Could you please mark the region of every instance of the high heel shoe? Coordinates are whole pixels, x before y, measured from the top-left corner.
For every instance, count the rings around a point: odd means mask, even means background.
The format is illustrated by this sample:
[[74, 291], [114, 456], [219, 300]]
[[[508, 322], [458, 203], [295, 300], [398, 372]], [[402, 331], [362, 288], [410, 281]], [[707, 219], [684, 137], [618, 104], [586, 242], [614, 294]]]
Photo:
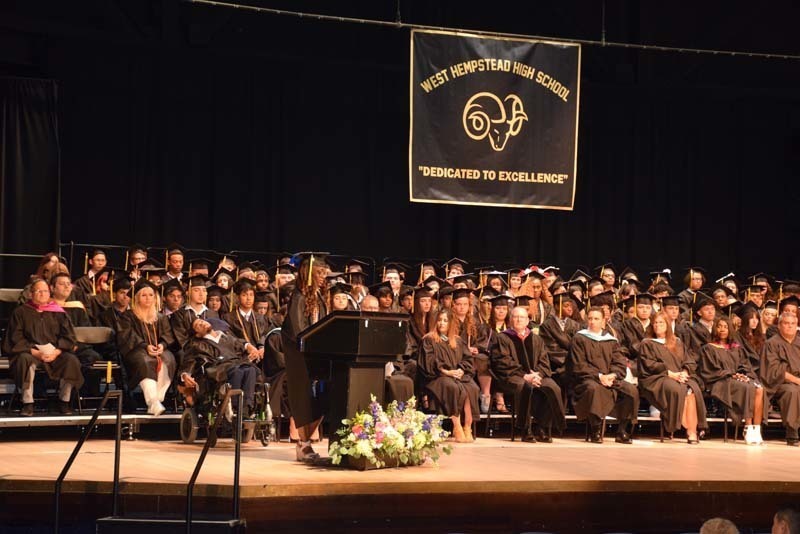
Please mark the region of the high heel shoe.
[[472, 429], [471, 426], [463, 426], [464, 440], [465, 443], [471, 443], [475, 441], [475, 439], [472, 433]]
[[296, 460], [305, 463], [313, 463], [320, 458], [319, 454], [315, 452], [311, 446], [310, 442], [298, 442], [296, 446]]

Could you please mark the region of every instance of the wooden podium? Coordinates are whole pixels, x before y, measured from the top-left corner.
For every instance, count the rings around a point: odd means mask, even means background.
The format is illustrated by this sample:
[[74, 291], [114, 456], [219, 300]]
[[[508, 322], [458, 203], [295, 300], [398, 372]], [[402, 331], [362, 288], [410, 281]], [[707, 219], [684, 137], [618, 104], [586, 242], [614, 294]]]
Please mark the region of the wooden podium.
[[354, 415], [357, 411], [366, 410], [370, 402], [370, 395], [374, 395], [379, 403], [384, 404], [385, 378], [385, 364], [403, 354], [405, 350], [409, 315], [405, 314], [349, 311], [333, 312], [298, 335], [299, 350], [310, 357], [330, 362], [332, 371], [332, 382], [329, 388], [329, 404], [328, 419], [331, 423], [330, 440], [335, 441], [338, 436], [334, 433], [342, 426], [341, 421]]

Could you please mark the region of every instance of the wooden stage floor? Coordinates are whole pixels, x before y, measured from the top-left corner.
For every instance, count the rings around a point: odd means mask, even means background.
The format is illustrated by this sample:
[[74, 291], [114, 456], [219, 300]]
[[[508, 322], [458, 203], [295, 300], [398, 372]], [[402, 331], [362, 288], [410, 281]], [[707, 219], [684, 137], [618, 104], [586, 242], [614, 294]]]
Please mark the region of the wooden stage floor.
[[[602, 445], [588, 444], [578, 438], [555, 439], [553, 444], [510, 442], [507, 438], [479, 439], [473, 444], [455, 444], [452, 456], [442, 456], [438, 467], [428, 466], [360, 472], [336, 468], [311, 468], [294, 461], [294, 445], [275, 442], [264, 448], [257, 441], [243, 445], [241, 481], [242, 513], [251, 528], [259, 526], [282, 532], [302, 524], [305, 531], [375, 531], [386, 527], [386, 521], [409, 531], [514, 532], [534, 530], [589, 532], [605, 530], [662, 532], [696, 530], [703, 519], [720, 515], [768, 532], [773, 511], [780, 503], [800, 500], [800, 451], [777, 440], [759, 447], [713, 439], [691, 447], [682, 440], [660, 443], [657, 438], [643, 437], [630, 446], [613, 443], [613, 436]], [[122, 513], [183, 513], [185, 488], [201, 449], [202, 441], [188, 446], [180, 442], [138, 440], [121, 444]], [[75, 442], [38, 440], [0, 443], [0, 495], [5, 503], [0, 518], [24, 518], [27, 512], [42, 514], [42, 493], [52, 493], [54, 483]], [[64, 486], [67, 520], [85, 520], [87, 512], [95, 517], [109, 515], [114, 441], [94, 438], [86, 443]], [[229, 511], [232, 491], [233, 442], [222, 438], [208, 456], [194, 494], [198, 496], [197, 513]]]

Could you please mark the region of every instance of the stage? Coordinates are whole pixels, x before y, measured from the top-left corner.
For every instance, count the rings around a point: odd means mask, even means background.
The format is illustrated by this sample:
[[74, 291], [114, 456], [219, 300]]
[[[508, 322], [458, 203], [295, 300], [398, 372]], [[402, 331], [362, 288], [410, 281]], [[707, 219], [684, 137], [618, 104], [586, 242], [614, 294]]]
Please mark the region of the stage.
[[[292, 444], [252, 442], [242, 445], [241, 510], [250, 531], [318, 531], [511, 532], [534, 531], [567, 532], [695, 532], [703, 520], [720, 514], [759, 532], [769, 531], [772, 514], [779, 504], [797, 500], [800, 489], [798, 473], [800, 450], [775, 439], [760, 448], [716, 439], [691, 447], [682, 439], [660, 443], [656, 436], [641, 437], [631, 445], [614, 444], [612, 435], [601, 445], [587, 444], [577, 434], [548, 444], [512, 442], [507, 438], [480, 438], [473, 444], [453, 444], [453, 455], [442, 457], [438, 467], [428, 466], [359, 472], [337, 468], [308, 467], [295, 461]], [[139, 513], [182, 514], [185, 507], [185, 487], [201, 451], [202, 441], [189, 445], [176, 441], [139, 440], [122, 442], [121, 479], [121, 511], [125, 516]], [[72, 441], [0, 442], [0, 494], [5, 505], [0, 508], [0, 523], [42, 520], [51, 510], [53, 483], [74, 446]], [[64, 486], [63, 523], [91, 524], [92, 519], [109, 515], [114, 441], [102, 437], [87, 441]], [[196, 489], [195, 513], [229, 514], [232, 494], [233, 441], [222, 438], [208, 456]]]

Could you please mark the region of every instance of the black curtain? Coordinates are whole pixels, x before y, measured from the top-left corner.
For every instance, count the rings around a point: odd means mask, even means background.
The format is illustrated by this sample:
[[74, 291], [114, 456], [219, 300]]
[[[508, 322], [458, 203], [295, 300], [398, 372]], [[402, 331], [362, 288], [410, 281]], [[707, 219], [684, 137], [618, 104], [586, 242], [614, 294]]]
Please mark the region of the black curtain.
[[[791, 242], [800, 229], [794, 208], [800, 200], [800, 184], [793, 178], [800, 165], [800, 101], [797, 62], [627, 50], [587, 46], [583, 48], [576, 202], [572, 212], [411, 204], [408, 200], [408, 133], [409, 33], [405, 30], [270, 16], [163, 1], [155, 14], [126, 13], [137, 25], [119, 26], [114, 17], [100, 18], [85, 32], [55, 30], [39, 48], [41, 70], [59, 81], [64, 185], [61, 239], [65, 241], [164, 245], [173, 240], [198, 249], [300, 250], [317, 249], [375, 257], [462, 257], [483, 263], [509, 264], [535, 261], [572, 268], [610, 261], [639, 269], [705, 267], [714, 275], [765, 271], [787, 277], [800, 277], [800, 263]], [[446, 14], [412, 6], [418, 21], [525, 32], [538, 20], [504, 14], [491, 23], [451, 5]], [[614, 31], [621, 40], [670, 42], [679, 35], [660, 35], [660, 12], [643, 6]], [[571, 16], [552, 14], [545, 33], [565, 35], [595, 31], [579, 3]], [[770, 28], [761, 42], [750, 32], [740, 46], [758, 48], [776, 36]], [[361, 9], [389, 10], [374, 17], [394, 17], [394, 8], [367, 2]], [[629, 28], [641, 34], [618, 36]]]
[[[22, 254], [57, 250], [60, 233], [60, 157], [57, 112], [57, 84], [52, 80], [0, 77], [0, 200], [0, 254]], [[34, 258], [0, 257], [0, 282], [5, 287], [19, 287], [38, 264]]]

